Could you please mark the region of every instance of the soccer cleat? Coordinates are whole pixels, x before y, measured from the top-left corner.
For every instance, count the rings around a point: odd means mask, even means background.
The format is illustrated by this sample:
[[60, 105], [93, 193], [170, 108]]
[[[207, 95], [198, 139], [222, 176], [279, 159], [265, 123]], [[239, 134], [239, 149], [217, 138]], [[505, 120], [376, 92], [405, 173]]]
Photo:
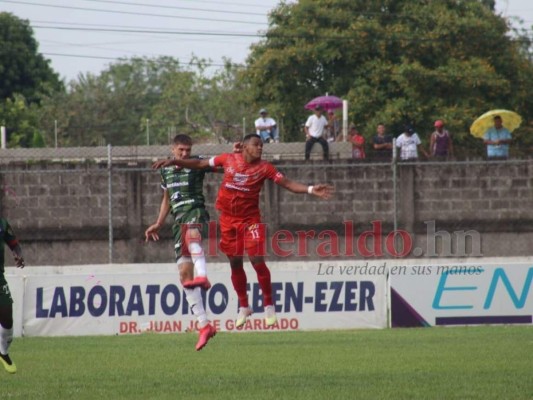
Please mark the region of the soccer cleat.
[[184, 282], [183, 285], [185, 288], [192, 289], [196, 287], [200, 287], [204, 289], [205, 290], [207, 290], [212, 286], [206, 276], [197, 276], [192, 280]]
[[247, 318], [253, 313], [250, 307], [240, 307], [239, 309], [239, 313], [235, 323], [235, 327], [238, 328], [242, 326], [246, 323]]
[[204, 348], [209, 340], [215, 336], [217, 332], [215, 328], [209, 323], [208, 323], [204, 328], [200, 329], [199, 337], [198, 341], [196, 345], [196, 351], [199, 351]]
[[13, 374], [17, 372], [17, 370], [16, 365], [15, 365], [7, 354], [5, 355], [0, 354], [0, 362], [4, 367], [7, 372]]
[[265, 314], [266, 312], [265, 321], [267, 326], [272, 326], [276, 324], [277, 322], [277, 317], [275, 311], [275, 309], [273, 305], [271, 305], [265, 307]]

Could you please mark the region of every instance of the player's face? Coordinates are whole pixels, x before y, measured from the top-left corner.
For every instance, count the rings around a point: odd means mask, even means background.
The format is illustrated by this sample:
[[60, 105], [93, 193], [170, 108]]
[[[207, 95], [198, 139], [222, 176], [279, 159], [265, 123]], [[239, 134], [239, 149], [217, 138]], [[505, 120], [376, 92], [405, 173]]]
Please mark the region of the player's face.
[[257, 137], [253, 137], [244, 144], [243, 145], [243, 155], [249, 159], [253, 161], [261, 158], [262, 154], [263, 147], [263, 143], [261, 139]]
[[383, 125], [378, 125], [377, 130], [378, 135], [384, 135], [385, 131], [385, 126]]
[[191, 153], [192, 146], [191, 145], [181, 144], [175, 144], [173, 145], [172, 146], [172, 152], [176, 160], [177, 159], [187, 159], [190, 157]]

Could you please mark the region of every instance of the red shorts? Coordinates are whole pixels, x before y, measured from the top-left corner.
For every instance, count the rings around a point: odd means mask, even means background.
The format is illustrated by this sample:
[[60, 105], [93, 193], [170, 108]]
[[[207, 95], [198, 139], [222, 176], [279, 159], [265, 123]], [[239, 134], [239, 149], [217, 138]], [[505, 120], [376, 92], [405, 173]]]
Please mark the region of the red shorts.
[[261, 222], [259, 215], [255, 216], [241, 218], [222, 214], [219, 219], [220, 229], [221, 233], [220, 248], [227, 256], [243, 256], [245, 252], [250, 256], [266, 256], [266, 225]]

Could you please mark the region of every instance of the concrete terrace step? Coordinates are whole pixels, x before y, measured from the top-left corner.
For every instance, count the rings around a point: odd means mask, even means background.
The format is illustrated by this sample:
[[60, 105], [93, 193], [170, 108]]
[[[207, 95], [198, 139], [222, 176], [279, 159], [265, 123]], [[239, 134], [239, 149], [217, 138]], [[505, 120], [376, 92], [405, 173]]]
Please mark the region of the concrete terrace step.
[[[0, 163], [48, 161], [55, 162], [80, 162], [85, 161], [106, 162], [108, 155], [108, 148], [104, 146], [96, 147], [48, 148], [28, 148], [0, 149]], [[171, 152], [169, 146], [117, 146], [112, 148], [112, 161], [131, 161], [152, 160], [169, 157]], [[263, 158], [267, 160], [304, 160], [305, 142], [293, 142], [291, 143], [279, 143], [265, 144], [263, 151]], [[232, 144], [198, 144], [193, 147], [193, 154], [211, 156], [232, 151]], [[351, 159], [351, 144], [347, 142], [329, 143], [330, 159]], [[311, 152], [311, 159], [322, 159], [322, 147], [316, 143]]]

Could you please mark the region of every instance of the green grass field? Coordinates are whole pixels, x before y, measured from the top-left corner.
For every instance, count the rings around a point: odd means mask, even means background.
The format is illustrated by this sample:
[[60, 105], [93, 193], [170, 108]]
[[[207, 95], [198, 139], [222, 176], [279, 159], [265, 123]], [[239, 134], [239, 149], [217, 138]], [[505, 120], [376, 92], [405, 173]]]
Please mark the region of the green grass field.
[[501, 327], [440, 328], [351, 331], [268, 333], [220, 333], [200, 352], [194, 352], [196, 334], [61, 338], [28, 338], [16, 339], [11, 349], [11, 355], [18, 367], [18, 373], [12, 376], [0, 370], [0, 399], [214, 399], [528, 399], [533, 399], [533, 327]]

